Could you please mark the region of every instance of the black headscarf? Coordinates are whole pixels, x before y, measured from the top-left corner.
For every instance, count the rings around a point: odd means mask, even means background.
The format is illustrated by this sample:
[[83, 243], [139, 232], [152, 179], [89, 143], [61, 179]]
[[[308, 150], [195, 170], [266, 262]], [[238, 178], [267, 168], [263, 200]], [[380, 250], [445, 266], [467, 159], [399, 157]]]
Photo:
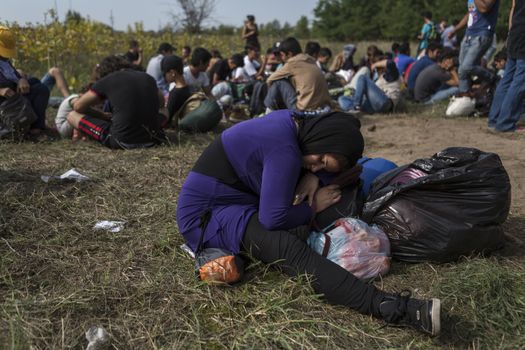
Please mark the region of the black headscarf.
[[298, 119], [299, 126], [298, 135], [299, 145], [303, 155], [332, 153], [342, 155], [346, 157], [350, 166], [353, 166], [362, 155], [364, 147], [364, 140], [360, 130], [360, 121], [351, 115], [340, 112], [336, 112], [320, 116]]

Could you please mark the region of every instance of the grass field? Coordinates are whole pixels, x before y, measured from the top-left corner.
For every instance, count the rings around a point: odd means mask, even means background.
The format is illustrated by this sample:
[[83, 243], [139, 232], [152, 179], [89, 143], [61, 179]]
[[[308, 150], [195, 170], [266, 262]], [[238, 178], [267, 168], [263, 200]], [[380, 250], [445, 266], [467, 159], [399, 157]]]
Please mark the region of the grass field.
[[[195, 281], [192, 261], [178, 248], [183, 242], [175, 221], [177, 196], [186, 175], [199, 154], [215, 135], [211, 133], [206, 135], [180, 135], [180, 141], [170, 147], [131, 151], [111, 151], [93, 143], [62, 141], [0, 145], [0, 349], [83, 349], [87, 344], [84, 334], [92, 325], [102, 326], [110, 333], [112, 349], [518, 349], [525, 349], [525, 284], [524, 241], [525, 217], [521, 202], [513, 202], [513, 212], [504, 228], [509, 237], [508, 248], [489, 257], [470, 257], [444, 265], [393, 263], [391, 273], [374, 283], [390, 292], [409, 288], [416, 297], [440, 297], [443, 304], [443, 332], [439, 337], [431, 338], [406, 328], [381, 327], [383, 323], [343, 307], [328, 305], [311, 292], [307, 276], [290, 280], [268, 266], [257, 263], [250, 265], [244, 283], [231, 287], [217, 287]], [[379, 155], [394, 151], [391, 141], [382, 136], [381, 130], [403, 128], [411, 141], [422, 127], [431, 134], [443, 120], [434, 110], [423, 110], [413, 114], [365, 119], [365, 124], [374, 123], [379, 129], [374, 132], [366, 131], [368, 154]], [[58, 175], [73, 167], [92, 180], [81, 183], [42, 182], [40, 175]], [[126, 220], [125, 229], [118, 233], [92, 230], [98, 220]], [[480, 126], [482, 121], [450, 120], [466, 134], [450, 135], [451, 140], [465, 140], [466, 135]], [[398, 160], [409, 161], [420, 155], [399, 147]], [[488, 137], [478, 141], [485, 144], [508, 142], [513, 145], [524, 140], [501, 140]]]

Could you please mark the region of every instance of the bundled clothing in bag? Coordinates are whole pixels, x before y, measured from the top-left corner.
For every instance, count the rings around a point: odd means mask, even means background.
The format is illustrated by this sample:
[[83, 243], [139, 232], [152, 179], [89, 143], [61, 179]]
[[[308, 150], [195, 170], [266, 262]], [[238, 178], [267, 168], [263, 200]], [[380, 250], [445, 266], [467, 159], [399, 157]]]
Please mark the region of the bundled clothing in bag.
[[410, 262], [421, 262], [425, 261], [446, 262], [455, 260], [461, 256], [473, 253], [490, 251], [500, 248], [505, 240], [501, 226], [508, 216], [511, 196], [511, 187], [508, 175], [498, 155], [471, 148], [454, 147], [446, 149], [427, 159], [419, 159], [408, 165], [400, 167], [382, 175], [375, 180], [363, 209], [362, 219], [371, 224], [376, 224], [384, 230], [390, 240], [393, 258]]
[[387, 237], [383, 231], [376, 226], [369, 226], [364, 222], [360, 220], [351, 218], [344, 218], [337, 221], [331, 226], [320, 232], [312, 232], [308, 240], [308, 244], [314, 251], [341, 266], [356, 276], [361, 279], [370, 279], [388, 273], [390, 266], [390, 245]]
[[193, 94], [188, 98], [180, 109], [174, 114], [173, 119], [178, 122], [178, 125], [181, 130], [189, 132], [208, 132], [218, 125], [222, 117], [223, 113], [216, 101], [210, 100], [203, 92], [198, 92]]

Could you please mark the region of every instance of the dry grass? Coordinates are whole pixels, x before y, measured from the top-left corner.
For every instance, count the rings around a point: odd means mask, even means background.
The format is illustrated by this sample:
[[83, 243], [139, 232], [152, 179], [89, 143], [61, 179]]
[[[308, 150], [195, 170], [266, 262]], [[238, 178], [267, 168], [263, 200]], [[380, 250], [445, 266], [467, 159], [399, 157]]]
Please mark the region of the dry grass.
[[[490, 258], [476, 257], [466, 258], [456, 263], [442, 265], [394, 263], [391, 274], [375, 283], [386, 290], [397, 291], [408, 287], [419, 297], [440, 296], [444, 306], [443, 334], [434, 339], [407, 329], [381, 328], [378, 321], [342, 307], [327, 305], [314, 295], [304, 278], [292, 280], [261, 264], [251, 265], [244, 283], [233, 287], [216, 287], [197, 282], [194, 276], [192, 263], [178, 247], [183, 243], [175, 221], [177, 195], [185, 177], [196, 158], [214, 135], [182, 135], [180, 145], [149, 150], [112, 151], [88, 142], [72, 144], [68, 141], [0, 145], [0, 349], [47, 349], [86, 348], [85, 331], [93, 325], [103, 326], [111, 335], [113, 349], [300, 349], [452, 349], [520, 349], [525, 345], [525, 269], [523, 249], [507, 250]], [[93, 180], [83, 183], [43, 183], [39, 175], [59, 174], [73, 167]], [[121, 233], [98, 232], [92, 229], [95, 222], [102, 219], [127, 221], [125, 228]], [[514, 247], [520, 246], [519, 238], [525, 227], [525, 217], [512, 217], [506, 225], [506, 231], [515, 235]], [[379, 138], [368, 143], [375, 148], [390, 147]], [[397, 116], [401, 121], [412, 116]]]

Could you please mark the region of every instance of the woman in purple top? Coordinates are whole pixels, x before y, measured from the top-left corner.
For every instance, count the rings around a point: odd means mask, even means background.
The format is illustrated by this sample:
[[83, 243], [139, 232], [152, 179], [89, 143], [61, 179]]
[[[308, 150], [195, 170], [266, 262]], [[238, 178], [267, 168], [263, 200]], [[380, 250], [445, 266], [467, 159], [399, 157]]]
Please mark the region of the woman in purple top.
[[[336, 184], [319, 188], [319, 179], [313, 174], [322, 170], [335, 173], [354, 166], [363, 153], [364, 141], [359, 130], [360, 124], [358, 120], [344, 113], [336, 113], [315, 117], [300, 117], [287, 110], [279, 110], [261, 118], [254, 119], [238, 124], [227, 130], [205, 150], [186, 179], [178, 199], [177, 223], [190, 248], [196, 250], [202, 232], [200, 226], [203, 213], [212, 213], [203, 235], [203, 248], [222, 248], [235, 254], [248, 252], [254, 257], [266, 263], [272, 263], [290, 276], [294, 276], [306, 273], [313, 276], [313, 286], [317, 293], [322, 293], [329, 302], [348, 306], [360, 312], [382, 318], [390, 323], [405, 324], [431, 334], [438, 334], [440, 326], [440, 303], [439, 299], [419, 300], [383, 292], [361, 281], [345, 269], [312, 251], [305, 242], [309, 232], [308, 224], [312, 222], [316, 214], [341, 200], [341, 191]], [[293, 203], [296, 190], [302, 193], [309, 193], [308, 199], [300, 203]], [[303, 167], [308, 170], [300, 180]]]

